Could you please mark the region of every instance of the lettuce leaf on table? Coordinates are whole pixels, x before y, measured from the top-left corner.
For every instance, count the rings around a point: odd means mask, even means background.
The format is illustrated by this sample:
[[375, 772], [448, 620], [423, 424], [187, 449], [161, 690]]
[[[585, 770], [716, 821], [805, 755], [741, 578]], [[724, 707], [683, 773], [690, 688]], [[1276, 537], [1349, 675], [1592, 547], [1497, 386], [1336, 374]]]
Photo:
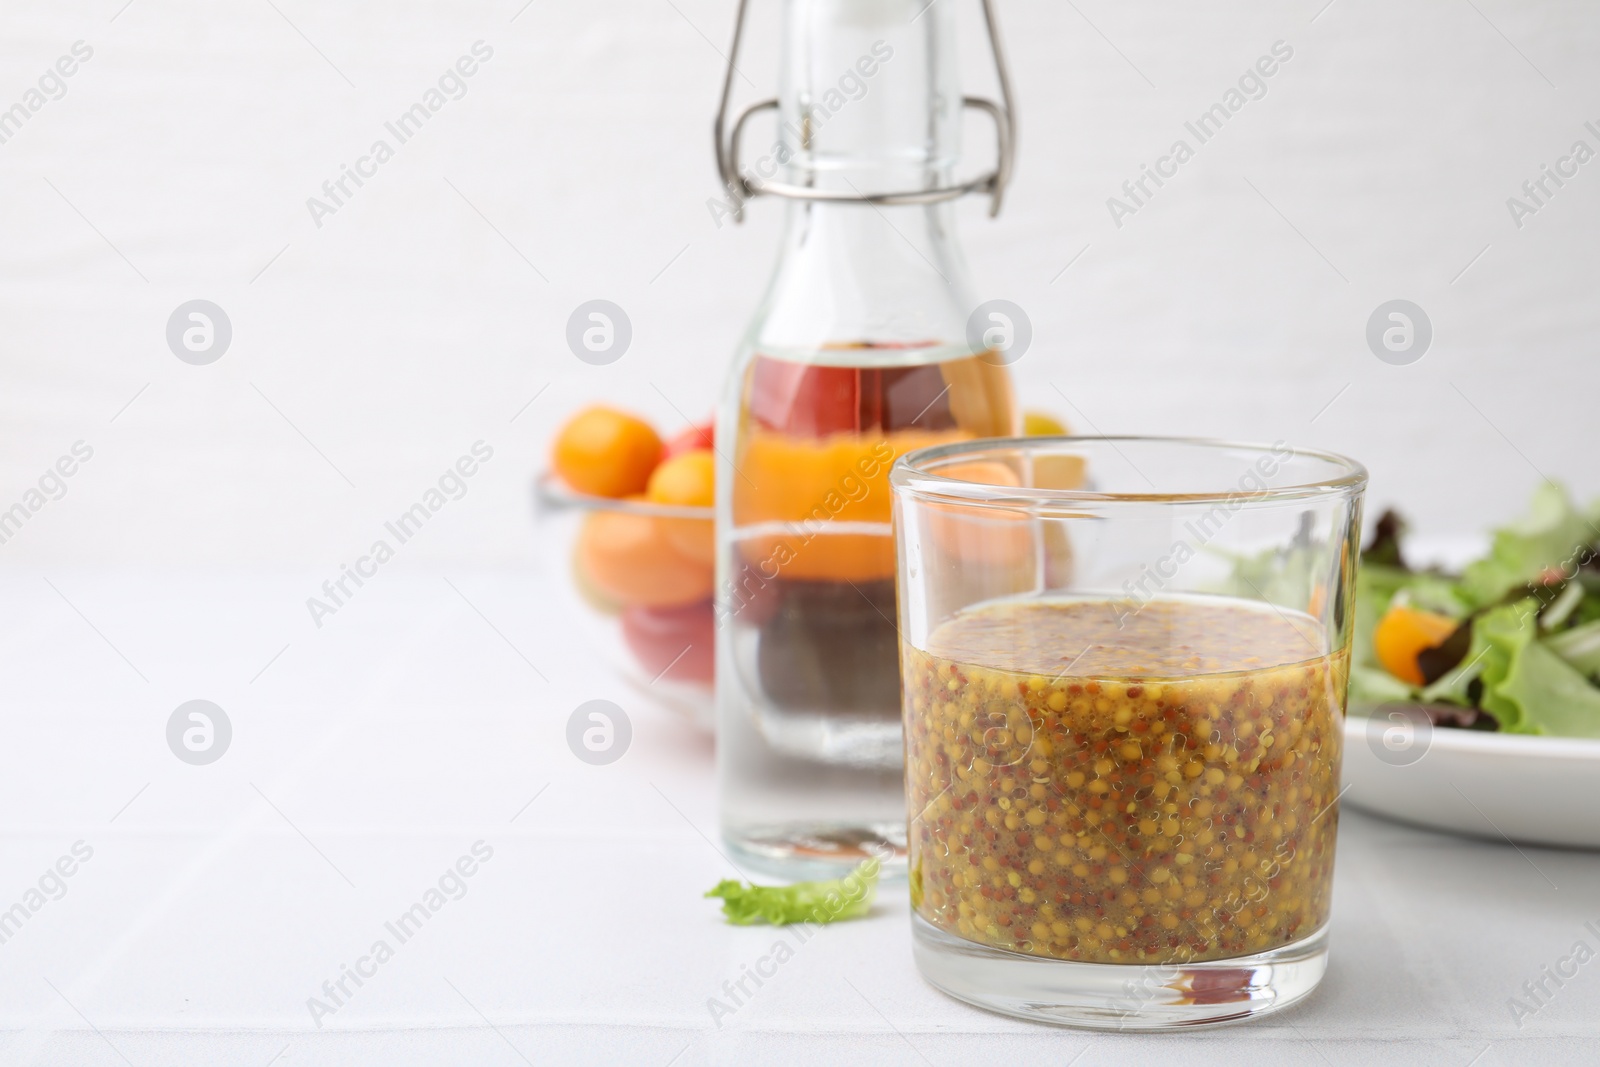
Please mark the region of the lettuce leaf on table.
[[731, 879], [724, 880], [704, 895], [708, 898], [721, 898], [725, 920], [733, 925], [751, 925], [764, 922], [773, 925], [785, 925], [802, 922], [824, 923], [864, 916], [870, 909], [874, 898], [880, 867], [876, 858], [865, 861], [848, 874], [838, 879], [794, 883], [788, 886], [760, 886]]

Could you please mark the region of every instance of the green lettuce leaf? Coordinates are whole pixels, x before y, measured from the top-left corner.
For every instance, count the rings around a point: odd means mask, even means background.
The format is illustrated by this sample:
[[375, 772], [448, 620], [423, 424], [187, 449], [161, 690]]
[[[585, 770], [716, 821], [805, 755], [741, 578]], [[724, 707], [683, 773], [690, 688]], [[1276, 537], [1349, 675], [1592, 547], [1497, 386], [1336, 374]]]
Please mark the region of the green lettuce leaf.
[[1565, 490], [1555, 483], [1546, 482], [1536, 490], [1529, 512], [1519, 520], [1494, 532], [1490, 554], [1464, 568], [1461, 585], [1475, 608], [1492, 604], [1521, 585], [1538, 580], [1545, 571], [1570, 562], [1585, 547], [1600, 537], [1594, 515], [1586, 515], [1575, 508]]
[[1289, 545], [1253, 554], [1232, 552], [1209, 545], [1205, 550], [1225, 558], [1231, 563], [1231, 572], [1226, 579], [1209, 587], [1210, 592], [1283, 605], [1304, 605], [1308, 600], [1317, 578], [1315, 568], [1323, 553], [1320, 545], [1312, 542], [1308, 531]]
[[1570, 625], [1576, 627], [1600, 620], [1600, 544], [1596, 544], [1597, 554], [1589, 560], [1585, 569], [1580, 572], [1576, 580], [1585, 587], [1585, 595], [1568, 621]]
[[1600, 619], [1573, 628], [1546, 638], [1546, 644], [1563, 659], [1582, 674], [1592, 677], [1600, 675]]
[[1600, 690], [1545, 643], [1537, 640], [1536, 600], [1528, 598], [1487, 611], [1475, 620], [1473, 647], [1467, 662], [1481, 664], [1478, 674], [1484, 685], [1480, 706], [1508, 732], [1576, 737], [1600, 737]]
[[1402, 588], [1410, 605], [1425, 610], [1459, 619], [1470, 614], [1473, 604], [1460, 579], [1433, 571], [1424, 571], [1413, 574]]
[[731, 879], [723, 881], [706, 893], [705, 898], [722, 898], [724, 918], [732, 925], [750, 925], [764, 922], [773, 925], [784, 925], [801, 922], [824, 923], [864, 916], [870, 909], [874, 898], [880, 867], [876, 858], [864, 862], [840, 879], [804, 882], [778, 887], [760, 886]]
[[1351, 715], [1368, 716], [1378, 705], [1394, 702], [1417, 702], [1419, 690], [1396, 678], [1381, 667], [1356, 665], [1350, 669], [1348, 691], [1348, 709]]

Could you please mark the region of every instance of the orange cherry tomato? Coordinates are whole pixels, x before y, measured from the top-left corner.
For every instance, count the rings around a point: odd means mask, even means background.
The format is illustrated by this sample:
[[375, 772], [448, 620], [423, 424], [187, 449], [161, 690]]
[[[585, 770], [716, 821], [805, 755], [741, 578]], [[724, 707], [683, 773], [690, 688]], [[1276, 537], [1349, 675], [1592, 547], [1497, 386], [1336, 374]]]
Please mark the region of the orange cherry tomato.
[[1459, 625], [1456, 619], [1403, 605], [1394, 605], [1389, 608], [1374, 630], [1374, 648], [1381, 664], [1395, 677], [1414, 686], [1421, 686], [1426, 681], [1417, 661], [1418, 653], [1442, 644]]
[[[646, 494], [649, 500], [659, 504], [684, 507], [712, 507], [715, 501], [715, 456], [710, 450], [695, 449], [664, 461], [651, 475]], [[715, 560], [714, 528], [711, 520], [663, 518], [659, 521], [663, 534], [684, 556], [711, 567]]]
[[[939, 503], [930, 505], [929, 531], [937, 550], [972, 566], [1024, 566], [1033, 562], [1031, 529], [1026, 512], [995, 508]], [[938, 473], [949, 478], [1003, 487], [1019, 487], [1022, 481], [1011, 467], [1001, 462], [976, 460], [949, 465], [938, 469]]]
[[596, 511], [587, 516], [578, 538], [577, 561], [582, 576], [599, 593], [625, 606], [643, 605], [654, 607], [687, 604], [710, 597], [714, 583], [712, 568], [679, 552], [661, 529], [661, 521], [651, 516], [617, 511]]
[[663, 450], [660, 438], [649, 424], [634, 416], [611, 408], [596, 406], [585, 409], [569, 421], [558, 434], [553, 448], [553, 465], [560, 477], [572, 488], [580, 492], [615, 499], [643, 492]]
[[965, 481], [1003, 487], [1020, 487], [1021, 481], [1014, 469], [1005, 463], [994, 460], [970, 460], [936, 468], [937, 473], [945, 477]]

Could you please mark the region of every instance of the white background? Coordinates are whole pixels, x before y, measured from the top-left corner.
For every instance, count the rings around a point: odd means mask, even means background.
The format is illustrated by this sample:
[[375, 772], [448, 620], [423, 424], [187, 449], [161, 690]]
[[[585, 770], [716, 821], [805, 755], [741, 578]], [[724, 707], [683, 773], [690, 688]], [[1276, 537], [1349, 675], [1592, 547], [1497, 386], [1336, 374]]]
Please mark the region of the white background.
[[[590, 697], [629, 699], [564, 611], [565, 563], [536, 537], [527, 491], [560, 418], [597, 397], [638, 407], [666, 426], [705, 414], [772, 262], [781, 208], [758, 201], [743, 228], [713, 224], [710, 126], [733, 9], [726, 0], [309, 4], [301, 0], [10, 2], [0, 14], [0, 107], [10, 106], [78, 39], [95, 55], [0, 151], [0, 510], [81, 438], [95, 457], [0, 550], [0, 908], [81, 837], [97, 856], [0, 954], [0, 1054], [14, 1062], [522, 1062], [650, 1062], [980, 1061], [996, 1053], [1115, 1063], [1137, 1046], [1017, 1025], [953, 1005], [916, 980], [897, 896], [872, 920], [832, 929], [726, 1030], [712, 1029], [704, 1001], [771, 945], [771, 932], [725, 928], [698, 893], [732, 871], [703, 837], [716, 825], [708, 743], [662, 713], [634, 703], [634, 749], [608, 769], [579, 765], [561, 740], [568, 711]], [[1127, 4], [999, 0], [1022, 113], [1018, 175], [1002, 217], [963, 205], [963, 235], [980, 293], [1024, 306], [1036, 339], [1018, 367], [1028, 398], [1085, 430], [1278, 438], [1350, 452], [1373, 470], [1372, 504], [1400, 504], [1425, 536], [1465, 536], [1516, 512], [1541, 471], [1595, 494], [1597, 160], [1518, 230], [1504, 201], [1600, 120], [1600, 11], [1577, 1], [1457, 0]], [[1598, 919], [1594, 858], [1439, 838], [1349, 814], [1343, 826], [1331, 973], [1312, 1005], [1275, 1022], [1138, 1050], [1182, 1062], [1385, 1062], [1404, 1038], [1409, 1059], [1446, 1064], [1547, 1061], [1593, 1048], [1597, 977], [1587, 972], [1520, 1030], [1505, 1003]], [[312, 1031], [304, 1001], [478, 837], [495, 843], [496, 861], [326, 1031]], [[303, 603], [480, 438], [496, 455], [353, 604], [316, 630]], [[1104, 203], [1281, 38], [1295, 57], [1138, 216], [1114, 227]], [[347, 205], [317, 228], [305, 204], [480, 38], [495, 56]], [[173, 760], [162, 734], [172, 708], [196, 696], [218, 701], [234, 721], [234, 747], [208, 769]], [[581, 365], [563, 341], [572, 308], [598, 296], [628, 310], [634, 347], [609, 368]], [[1415, 366], [1386, 366], [1365, 347], [1367, 316], [1394, 297], [1427, 309], [1436, 340]], [[167, 316], [194, 297], [227, 309], [233, 346], [210, 367], [182, 364], [165, 345]], [[745, 71], [770, 90], [773, 16], [760, 2]], [[991, 91], [983, 55], [971, 49], [971, 89]], [[974, 124], [969, 163], [985, 166], [990, 142]]]
[[[196, 4], [103, 2], [8, 4], [0, 47], [0, 103], [10, 105], [77, 39], [96, 55], [0, 152], [0, 502], [7, 506], [75, 439], [90, 442], [97, 457], [0, 555], [2, 562], [341, 562], [369, 544], [374, 524], [410, 503], [477, 438], [497, 451], [466, 500], [407, 551], [414, 560], [530, 561], [525, 488], [560, 417], [601, 394], [635, 405], [668, 426], [706, 413], [772, 262], [782, 205], [758, 201], [745, 227], [716, 227], [705, 201], [717, 192], [708, 137], [732, 15], [730, 3], [693, 0], [530, 4], [468, 2], [322, 5], [256, 0]], [[1600, 160], [1588, 166], [1518, 231], [1505, 200], [1566, 150], [1600, 114], [1600, 14], [1584, 3], [1443, 0], [1280, 3], [1009, 3], [999, 5], [1021, 107], [1017, 182], [999, 220], [966, 203], [962, 232], [980, 295], [1015, 300], [1034, 320], [1034, 348], [1017, 367], [1030, 398], [1083, 430], [1282, 439], [1348, 451], [1373, 470], [1372, 505], [1400, 504], [1424, 535], [1470, 534], [1517, 511], [1542, 470], [1587, 497], [1600, 490], [1589, 405], [1600, 383], [1595, 343]], [[1295, 57], [1138, 215], [1115, 228], [1105, 203], [1280, 38]], [[337, 214], [316, 228], [305, 203], [480, 38], [495, 58]], [[635, 325], [632, 351], [605, 369], [580, 365], [562, 340], [570, 310], [596, 296], [622, 304]], [[1368, 314], [1394, 297], [1420, 303], [1435, 325], [1433, 348], [1413, 367], [1380, 364], [1363, 341]], [[209, 368], [180, 364], [163, 341], [168, 314], [197, 296], [221, 304], [234, 323], [233, 348]], [[771, 6], [757, 3], [746, 69], [764, 94], [772, 87]], [[973, 11], [963, 10], [971, 90], [991, 92]], [[973, 122], [970, 166], [988, 165], [989, 136]]]

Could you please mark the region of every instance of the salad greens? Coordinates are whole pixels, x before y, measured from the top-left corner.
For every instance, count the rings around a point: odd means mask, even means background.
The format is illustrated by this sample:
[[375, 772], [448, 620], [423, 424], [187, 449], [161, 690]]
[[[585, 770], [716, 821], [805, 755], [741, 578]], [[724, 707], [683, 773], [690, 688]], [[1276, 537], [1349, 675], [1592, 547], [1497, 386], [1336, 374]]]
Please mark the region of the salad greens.
[[1567, 630], [1549, 637], [1546, 642], [1550, 648], [1580, 672], [1590, 676], [1600, 675], [1600, 619]]
[[[1417, 570], [1407, 564], [1401, 549], [1402, 524], [1392, 511], [1381, 518], [1371, 544], [1363, 552], [1357, 583], [1350, 699], [1355, 708], [1396, 701], [1425, 705], [1437, 723], [1517, 733], [1600, 738], [1600, 502], [1580, 511], [1561, 487], [1549, 482], [1537, 490], [1528, 515], [1494, 532], [1489, 552], [1456, 574], [1437, 569]], [[1446, 637], [1410, 653], [1404, 640], [1387, 645], [1380, 633], [1395, 616], [1394, 633], [1426, 625], [1449, 631]]]
[[1473, 649], [1482, 655], [1480, 706], [1508, 732], [1546, 733], [1563, 736], [1600, 736], [1600, 690], [1537, 636], [1535, 626], [1529, 625], [1529, 601], [1496, 607], [1475, 620]]
[[880, 862], [875, 858], [865, 861], [844, 877], [831, 880], [802, 882], [780, 887], [759, 886], [730, 879], [724, 880], [704, 895], [708, 898], [722, 898], [724, 918], [733, 925], [750, 925], [762, 922], [774, 925], [784, 925], [802, 922], [824, 923], [849, 919], [865, 915], [872, 905], [880, 868]]
[[1595, 541], [1600, 539], [1600, 501], [1585, 514], [1574, 508], [1565, 490], [1553, 483], [1545, 483], [1536, 491], [1528, 514], [1519, 520], [1494, 532], [1489, 555], [1467, 566], [1460, 579], [1460, 591], [1475, 608], [1495, 603], [1514, 590], [1521, 590], [1530, 583], [1542, 583], [1551, 570], [1582, 562], [1593, 562]]

